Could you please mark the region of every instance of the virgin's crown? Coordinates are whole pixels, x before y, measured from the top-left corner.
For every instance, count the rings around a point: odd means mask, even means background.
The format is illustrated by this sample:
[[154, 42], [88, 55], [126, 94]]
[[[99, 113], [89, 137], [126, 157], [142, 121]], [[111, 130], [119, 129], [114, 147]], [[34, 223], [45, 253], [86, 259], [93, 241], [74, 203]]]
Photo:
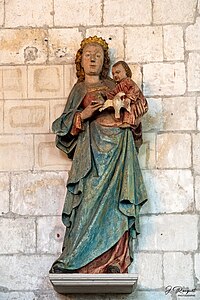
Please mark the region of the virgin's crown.
[[82, 49], [88, 44], [92, 43], [96, 43], [102, 46], [104, 50], [108, 50], [108, 46], [107, 42], [103, 39], [104, 38], [98, 37], [96, 35], [92, 37], [91, 36], [82, 40], [81, 45], [80, 45]]

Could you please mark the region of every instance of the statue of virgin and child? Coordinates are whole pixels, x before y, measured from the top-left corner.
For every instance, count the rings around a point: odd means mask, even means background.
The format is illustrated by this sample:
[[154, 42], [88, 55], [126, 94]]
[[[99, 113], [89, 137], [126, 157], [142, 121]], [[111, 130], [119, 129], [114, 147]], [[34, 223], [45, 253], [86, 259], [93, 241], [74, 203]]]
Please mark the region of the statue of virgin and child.
[[[132, 242], [140, 232], [139, 223], [139, 210], [147, 200], [147, 195], [138, 159], [138, 153], [142, 140], [141, 118], [146, 112], [148, 108], [147, 102], [141, 91], [131, 77], [131, 71], [128, 65], [123, 61], [116, 62], [112, 68], [113, 79], [109, 78], [110, 62], [107, 42], [100, 37], [94, 36], [83, 39], [76, 55], [76, 74], [78, 79], [70, 93], [63, 114], [53, 122], [53, 130], [56, 135], [56, 146], [65, 153], [72, 161], [72, 167], [68, 174], [67, 189], [62, 216], [62, 220], [66, 228], [61, 256], [53, 263], [50, 273], [126, 273], [133, 259]], [[105, 106], [106, 100], [112, 100], [121, 97], [120, 114], [116, 117], [114, 106]]]

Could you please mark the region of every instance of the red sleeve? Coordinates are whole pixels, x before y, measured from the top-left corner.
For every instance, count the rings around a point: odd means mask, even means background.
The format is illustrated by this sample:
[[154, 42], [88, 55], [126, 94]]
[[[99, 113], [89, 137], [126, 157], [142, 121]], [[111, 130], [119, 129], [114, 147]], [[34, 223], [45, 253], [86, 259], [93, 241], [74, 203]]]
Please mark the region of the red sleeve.
[[83, 126], [83, 122], [82, 121], [80, 112], [77, 112], [74, 117], [72, 128], [70, 132], [72, 136], [73, 135], [74, 136], [80, 134], [78, 133], [84, 130]]

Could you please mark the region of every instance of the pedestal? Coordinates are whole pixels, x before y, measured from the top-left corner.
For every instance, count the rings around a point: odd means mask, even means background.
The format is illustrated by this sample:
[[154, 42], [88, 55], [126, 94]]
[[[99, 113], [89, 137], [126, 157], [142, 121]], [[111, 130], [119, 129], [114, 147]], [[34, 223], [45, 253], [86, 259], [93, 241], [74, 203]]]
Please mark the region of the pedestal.
[[116, 293], [121, 293], [130, 294], [135, 290], [137, 283], [138, 276], [135, 274], [49, 274], [49, 278], [56, 292], [64, 294], [89, 293], [101, 294]]

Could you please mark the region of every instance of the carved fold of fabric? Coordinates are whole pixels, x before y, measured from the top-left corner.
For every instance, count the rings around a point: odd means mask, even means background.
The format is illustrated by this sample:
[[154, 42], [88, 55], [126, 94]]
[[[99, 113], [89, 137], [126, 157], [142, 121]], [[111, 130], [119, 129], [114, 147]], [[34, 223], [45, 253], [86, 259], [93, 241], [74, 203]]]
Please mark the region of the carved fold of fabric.
[[120, 83], [116, 85], [114, 89], [106, 94], [107, 98], [109, 99], [113, 99], [116, 94], [120, 92], [124, 92], [126, 96], [127, 99], [130, 99], [131, 103], [131, 111], [129, 112], [125, 110], [124, 109], [123, 118], [123, 123], [126, 123], [131, 125], [132, 126], [136, 125], [137, 127], [137, 119], [140, 118], [147, 112], [148, 108], [148, 104], [146, 99], [137, 85], [132, 79], [127, 77], [127, 78], [123, 79]]
[[108, 272], [108, 268], [109, 266], [113, 266], [118, 268], [120, 273], [127, 273], [128, 271], [128, 267], [131, 263], [131, 259], [129, 253], [129, 240], [128, 231], [126, 231], [119, 241], [110, 249], [91, 262], [89, 263], [85, 266], [77, 270], [75, 270], [79, 273], [91, 273], [93, 274], [106, 273]]
[[137, 127], [137, 120], [143, 116], [147, 111], [148, 109], [148, 105], [146, 99], [142, 99], [140, 103], [140, 101], [138, 101], [135, 103], [131, 104], [131, 113], [124, 111], [123, 118], [123, 122], [132, 125], [136, 125]]
[[127, 96], [128, 97], [133, 101], [137, 99], [140, 91], [139, 87], [137, 85], [131, 78], [128, 77], [124, 79], [119, 83], [117, 84], [113, 90], [107, 93], [106, 94], [107, 98], [109, 99], [113, 99], [116, 94], [120, 92], [124, 92]]
[[[77, 145], [72, 168], [69, 175], [70, 180], [67, 185], [67, 192], [66, 199], [62, 215], [68, 217], [68, 224], [70, 225], [67, 229], [63, 252], [55, 263], [55, 267], [67, 270], [77, 270], [85, 266], [108, 251], [120, 241], [125, 232], [129, 232], [129, 239], [135, 237], [139, 232], [139, 228], [138, 215], [140, 207], [146, 202], [147, 196], [138, 160], [131, 130], [128, 128], [123, 129], [116, 127], [111, 127], [101, 126], [95, 120], [88, 125], [90, 128], [90, 142], [88, 147], [83, 143], [86, 138], [87, 128], [79, 135], [80, 141]], [[87, 174], [78, 180], [77, 173], [86, 160], [91, 162], [91, 166]], [[82, 153], [85, 158], [79, 159], [75, 156]], [[91, 151], [90, 159], [87, 158]], [[116, 262], [116, 259], [111, 260]]]
[[74, 117], [74, 119], [71, 131], [70, 130], [71, 135], [75, 136], [79, 134], [80, 132], [84, 130], [84, 128], [83, 121], [82, 121], [80, 112], [77, 112]]
[[141, 91], [139, 89], [139, 94], [138, 94], [136, 99], [135, 100], [131, 102], [131, 111], [130, 113], [126, 111], [124, 112], [123, 121], [124, 122], [126, 122], [132, 125], [136, 125], [137, 127], [137, 120], [143, 116], [148, 110], [148, 104], [146, 99], [143, 95]]
[[147, 101], [141, 92], [140, 94], [134, 105], [135, 105], [135, 115], [136, 119], [141, 117], [146, 113], [148, 109], [148, 105]]
[[[77, 135], [72, 136], [71, 131], [75, 123], [80, 131], [80, 122], [78, 126], [75, 116], [83, 107], [81, 104], [86, 95], [86, 90], [83, 83], [78, 83], [74, 87], [70, 95], [64, 112], [61, 117], [56, 120], [53, 125], [54, 131], [57, 135], [56, 140], [57, 147], [73, 158], [73, 162], [72, 167], [69, 173], [67, 184], [67, 192], [62, 215], [66, 230], [65, 239], [63, 245], [63, 251], [59, 258], [54, 262], [53, 267], [57, 267], [71, 272], [75, 272], [82, 269], [81, 274], [85, 267], [89, 267], [89, 273], [98, 272], [103, 272], [98, 263], [100, 258], [104, 267], [110, 264], [119, 267], [121, 273], [126, 272], [132, 257], [132, 248], [131, 239], [136, 237], [139, 232], [139, 219], [138, 215], [141, 207], [147, 200], [147, 193], [144, 185], [130, 126], [126, 128], [122, 128], [113, 125], [109, 127], [99, 123], [97, 117], [90, 122], [85, 120], [84, 125], [84, 130]], [[129, 238], [124, 238], [127, 233]], [[111, 119], [109, 111], [107, 114]], [[104, 117], [106, 120], [106, 112]]]
[[134, 141], [137, 151], [139, 151], [139, 149], [143, 143], [142, 134], [142, 124], [140, 121], [139, 124], [137, 126], [131, 127], [131, 129], [134, 139]]

